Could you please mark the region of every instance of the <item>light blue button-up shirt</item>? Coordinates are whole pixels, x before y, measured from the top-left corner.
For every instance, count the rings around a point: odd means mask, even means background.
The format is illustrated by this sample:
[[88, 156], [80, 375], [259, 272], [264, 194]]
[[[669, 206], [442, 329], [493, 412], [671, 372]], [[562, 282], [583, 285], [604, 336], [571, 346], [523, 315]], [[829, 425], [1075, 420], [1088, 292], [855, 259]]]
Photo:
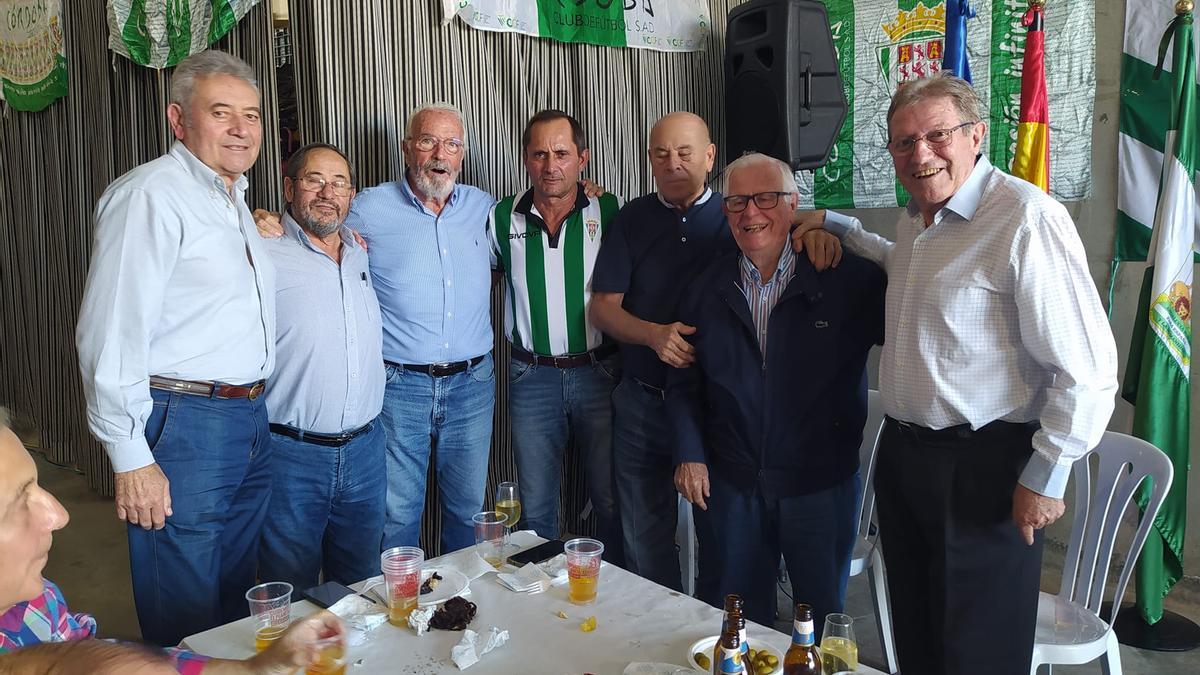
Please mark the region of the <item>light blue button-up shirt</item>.
[[289, 213], [283, 213], [284, 236], [266, 241], [276, 271], [277, 365], [265, 395], [270, 421], [317, 433], [335, 434], [360, 428], [375, 418], [381, 411], [385, 382], [382, 354], [382, 334], [378, 301], [368, 271], [368, 256], [345, 227], [342, 231], [341, 265], [317, 248]]
[[239, 176], [230, 195], [222, 178], [198, 159], [179, 141], [165, 155], [138, 167], [114, 181], [101, 196], [95, 211], [95, 239], [76, 332], [76, 340], [91, 432], [103, 443], [116, 472], [133, 470], [155, 462], [144, 436], [144, 425], [154, 405], [149, 390], [149, 376], [245, 384], [269, 377], [274, 367], [275, 272], [245, 202], [246, 178]]
[[477, 188], [457, 184], [442, 212], [436, 216], [424, 206], [412, 191], [405, 178], [364, 190], [354, 199], [345, 226], [358, 231], [368, 243], [369, 264], [383, 318], [383, 356], [388, 361], [404, 364], [429, 364], [467, 360], [491, 351], [493, 343], [490, 313], [491, 266], [486, 224], [495, 199]]

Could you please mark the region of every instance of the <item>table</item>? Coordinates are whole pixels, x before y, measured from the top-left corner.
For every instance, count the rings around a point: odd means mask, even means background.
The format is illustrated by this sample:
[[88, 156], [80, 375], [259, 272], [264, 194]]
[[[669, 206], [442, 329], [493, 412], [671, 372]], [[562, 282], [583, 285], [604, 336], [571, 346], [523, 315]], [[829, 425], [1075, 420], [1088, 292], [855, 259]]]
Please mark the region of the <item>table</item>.
[[[566, 584], [535, 595], [516, 594], [501, 585], [491, 573], [472, 581], [468, 598], [478, 606], [478, 614], [469, 627], [482, 635], [493, 625], [509, 631], [509, 642], [485, 656], [465, 672], [477, 674], [572, 674], [620, 675], [630, 662], [641, 661], [688, 665], [687, 650], [696, 640], [719, 633], [723, 613], [707, 604], [610, 565], [603, 566], [595, 604], [579, 607], [568, 602]], [[362, 664], [348, 668], [346, 675], [462, 673], [450, 659], [450, 649], [462, 639], [462, 632], [433, 630], [418, 638], [412, 630], [384, 624], [369, 633], [365, 643], [351, 647], [351, 655]], [[251, 619], [247, 618], [185, 638], [182, 646], [205, 655], [229, 658], [245, 658], [255, 653]], [[784, 654], [790, 643], [790, 636], [755, 623], [748, 623], [748, 637], [763, 640]], [[543, 541], [531, 533], [516, 532], [511, 540], [523, 550]], [[304, 616], [318, 609], [305, 600], [293, 604], [293, 616]], [[597, 628], [588, 634], [579, 630], [579, 624], [589, 616], [596, 616]], [[878, 671], [860, 666], [862, 675], [883, 675]], [[445, 556], [427, 561], [426, 566], [437, 565]], [[555, 615], [558, 610], [568, 615], [566, 620]]]

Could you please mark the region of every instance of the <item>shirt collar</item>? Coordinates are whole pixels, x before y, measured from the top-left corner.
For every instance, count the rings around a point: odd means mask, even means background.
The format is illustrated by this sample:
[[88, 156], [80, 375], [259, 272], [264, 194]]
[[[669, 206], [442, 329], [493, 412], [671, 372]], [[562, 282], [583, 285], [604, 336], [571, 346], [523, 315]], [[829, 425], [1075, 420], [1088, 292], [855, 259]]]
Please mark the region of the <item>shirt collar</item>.
[[[528, 216], [535, 213], [535, 208], [533, 202], [534, 190], [529, 187], [520, 197], [517, 201], [514, 211], [523, 215]], [[581, 184], [577, 184], [576, 200], [573, 208], [567, 217], [583, 210], [590, 204], [590, 200]], [[540, 219], [541, 213], [536, 213]]]
[[[182, 141], [176, 139], [168, 152], [181, 163], [187, 172], [204, 185], [214, 186], [223, 191], [227, 191], [226, 183], [222, 177], [214, 170], [206, 165], [190, 151]], [[248, 180], [244, 174], [240, 174], [232, 186], [239, 192], [244, 193], [248, 186]]]
[[[286, 208], [283, 213], [281, 222], [285, 232], [284, 236], [292, 238], [312, 251], [325, 255], [325, 253], [317, 248], [308, 235]], [[358, 249], [359, 245], [350, 230], [343, 225], [339, 233], [344, 247], [351, 249]]]
[[[425, 208], [423, 203], [412, 188], [407, 177], [407, 168], [402, 174], [398, 182], [402, 193], [413, 205], [421, 208]], [[453, 205], [456, 201], [460, 191], [461, 186], [456, 182], [453, 186], [452, 190], [446, 202], [447, 206]]]
[[760, 285], [770, 284], [780, 279], [791, 277], [795, 263], [795, 258], [791, 248], [790, 236], [784, 243], [775, 272], [769, 281], [764, 282], [755, 264], [744, 254], [740, 255], [740, 262], [743, 278]]
[[[699, 206], [707, 202], [714, 194], [710, 187], [706, 186], [705, 190], [697, 200], [693, 204], [691, 208]], [[659, 201], [666, 207], [673, 210], [677, 210], [680, 208], [665, 199], [661, 192], [656, 192]]]
[[[990, 174], [993, 167], [986, 156], [980, 155], [967, 179], [953, 195], [942, 208], [953, 212], [968, 221], [972, 219], [979, 205]], [[910, 217], [915, 217], [918, 213], [916, 205], [910, 200], [906, 210]]]

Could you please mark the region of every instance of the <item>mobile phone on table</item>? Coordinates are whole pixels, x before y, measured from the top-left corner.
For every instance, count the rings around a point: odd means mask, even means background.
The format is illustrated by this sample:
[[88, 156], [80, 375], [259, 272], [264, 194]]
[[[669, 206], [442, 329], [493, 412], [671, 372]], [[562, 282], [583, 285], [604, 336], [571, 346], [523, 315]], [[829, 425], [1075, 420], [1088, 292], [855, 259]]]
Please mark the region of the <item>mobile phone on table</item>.
[[518, 566], [522, 566], [530, 562], [539, 563], [549, 559], [563, 552], [565, 543], [563, 540], [552, 540], [514, 554], [510, 555], [508, 559], [511, 564]]
[[322, 608], [328, 608], [346, 596], [355, 594], [355, 591], [344, 585], [333, 581], [329, 581], [314, 587], [309, 588], [302, 591], [302, 595], [306, 599]]

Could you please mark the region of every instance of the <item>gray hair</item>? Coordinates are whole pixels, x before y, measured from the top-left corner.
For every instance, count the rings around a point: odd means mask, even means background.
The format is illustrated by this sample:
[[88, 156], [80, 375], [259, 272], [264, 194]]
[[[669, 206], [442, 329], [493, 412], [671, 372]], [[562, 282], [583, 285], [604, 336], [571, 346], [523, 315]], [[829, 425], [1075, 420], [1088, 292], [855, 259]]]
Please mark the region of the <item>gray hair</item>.
[[253, 69], [243, 60], [225, 52], [210, 49], [190, 55], [181, 61], [175, 68], [171, 78], [170, 95], [170, 102], [178, 104], [186, 111], [192, 98], [197, 78], [220, 75], [227, 75], [246, 81], [259, 95], [259, 90]]
[[735, 171], [760, 165], [767, 165], [775, 167], [781, 174], [781, 191], [792, 193], [798, 192], [794, 174], [789, 165], [778, 159], [759, 153], [748, 153], [735, 160], [727, 166], [724, 172], [722, 191], [725, 192]]
[[466, 140], [466, 124], [464, 115], [458, 107], [451, 103], [439, 101], [440, 102], [427, 103], [420, 106], [413, 110], [408, 117], [405, 129], [405, 139], [411, 138], [413, 128], [418, 117], [422, 114], [428, 112], [435, 112], [448, 113], [454, 115], [463, 131], [462, 140], [465, 144]]
[[982, 105], [978, 95], [971, 84], [947, 71], [943, 70], [934, 75], [902, 83], [893, 96], [886, 118], [890, 130], [890, 122], [897, 110], [936, 98], [948, 98], [958, 113], [961, 122], [974, 122], [984, 119]]

